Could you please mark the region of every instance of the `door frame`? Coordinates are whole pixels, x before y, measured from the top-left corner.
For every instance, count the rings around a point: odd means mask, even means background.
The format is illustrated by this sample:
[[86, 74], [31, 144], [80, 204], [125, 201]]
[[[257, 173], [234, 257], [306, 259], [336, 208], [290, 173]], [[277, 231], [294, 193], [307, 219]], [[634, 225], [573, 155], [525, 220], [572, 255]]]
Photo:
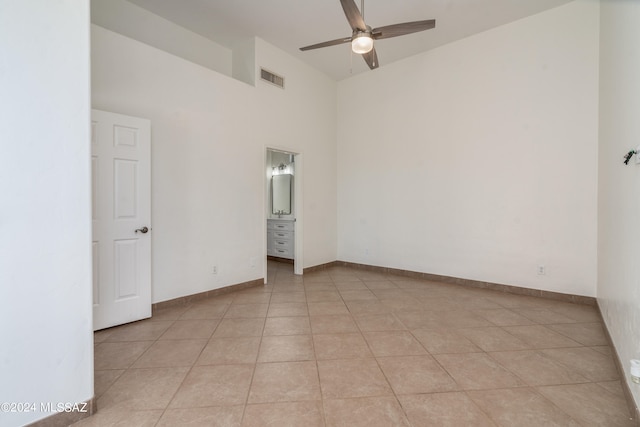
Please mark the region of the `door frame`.
[[[293, 181], [294, 205], [295, 218], [294, 225], [294, 274], [299, 275], [303, 275], [303, 257], [304, 253], [303, 248], [304, 235], [303, 230], [303, 213], [303, 180], [304, 158], [303, 153], [297, 150], [281, 146], [270, 145], [266, 145], [263, 151], [263, 168], [266, 168], [267, 151], [275, 151], [290, 154], [294, 156], [295, 172]], [[269, 198], [269, 181], [265, 173], [264, 178], [265, 182], [263, 204], [263, 256], [264, 263], [263, 268], [264, 283], [267, 283], [267, 221], [268, 217], [267, 210], [270, 205]]]

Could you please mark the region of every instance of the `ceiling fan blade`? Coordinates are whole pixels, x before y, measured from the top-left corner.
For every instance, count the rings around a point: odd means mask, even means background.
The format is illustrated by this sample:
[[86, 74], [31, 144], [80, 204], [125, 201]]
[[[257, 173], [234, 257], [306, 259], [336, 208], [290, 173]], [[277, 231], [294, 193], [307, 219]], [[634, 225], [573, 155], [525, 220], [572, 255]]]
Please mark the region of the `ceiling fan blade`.
[[432, 19], [430, 20], [416, 21], [397, 24], [380, 27], [372, 30], [372, 37], [375, 39], [382, 39], [400, 36], [434, 28], [436, 21]]
[[324, 42], [316, 44], [303, 47], [300, 48], [301, 51], [303, 51], [332, 46], [351, 42], [351, 37], [346, 37], [348, 38], [342, 38]]
[[354, 0], [340, 0], [343, 9], [346, 17], [352, 29], [353, 30], [366, 31], [366, 25], [360, 11], [357, 6]]
[[373, 50], [361, 55], [371, 70], [378, 68], [379, 65], [376, 51], [375, 47], [371, 49]]

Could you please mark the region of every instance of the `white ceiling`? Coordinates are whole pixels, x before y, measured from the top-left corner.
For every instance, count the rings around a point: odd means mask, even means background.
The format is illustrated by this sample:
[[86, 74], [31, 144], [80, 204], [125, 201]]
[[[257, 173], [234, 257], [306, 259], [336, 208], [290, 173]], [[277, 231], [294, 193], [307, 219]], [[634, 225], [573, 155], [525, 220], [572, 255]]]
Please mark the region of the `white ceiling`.
[[[350, 45], [346, 44], [303, 52], [299, 51], [300, 47], [329, 40], [351, 36], [351, 30], [345, 17], [339, 0], [128, 0], [133, 3], [226, 47], [231, 49], [236, 41], [256, 36], [283, 50], [338, 80], [363, 72], [370, 72], [364, 61], [355, 54], [351, 54]], [[364, 21], [373, 28], [403, 22], [436, 18], [436, 29], [395, 38], [376, 41], [375, 45], [381, 67], [396, 61], [507, 23], [568, 3], [573, 0], [365, 0]], [[359, 8], [361, 0], [355, 0]]]

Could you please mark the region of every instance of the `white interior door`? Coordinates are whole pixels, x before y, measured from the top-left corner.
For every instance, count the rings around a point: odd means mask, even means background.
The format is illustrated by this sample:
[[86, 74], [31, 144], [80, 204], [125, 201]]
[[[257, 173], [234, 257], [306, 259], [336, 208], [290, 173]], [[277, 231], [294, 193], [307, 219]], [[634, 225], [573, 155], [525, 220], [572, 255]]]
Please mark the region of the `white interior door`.
[[151, 248], [150, 195], [150, 120], [93, 110], [91, 143], [92, 153], [93, 271], [93, 308], [94, 330], [98, 330], [151, 316]]

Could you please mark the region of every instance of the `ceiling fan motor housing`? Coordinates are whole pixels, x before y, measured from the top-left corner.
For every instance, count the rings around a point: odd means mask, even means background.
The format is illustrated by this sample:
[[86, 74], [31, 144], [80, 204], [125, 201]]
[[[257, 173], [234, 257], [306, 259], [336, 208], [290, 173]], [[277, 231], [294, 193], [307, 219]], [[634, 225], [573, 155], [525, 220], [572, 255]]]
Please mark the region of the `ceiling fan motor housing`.
[[354, 29], [352, 36], [352, 48], [353, 52], [358, 54], [362, 54], [370, 52], [373, 48], [373, 40], [371, 31], [371, 27], [367, 25], [366, 30], [364, 31], [358, 29]]

